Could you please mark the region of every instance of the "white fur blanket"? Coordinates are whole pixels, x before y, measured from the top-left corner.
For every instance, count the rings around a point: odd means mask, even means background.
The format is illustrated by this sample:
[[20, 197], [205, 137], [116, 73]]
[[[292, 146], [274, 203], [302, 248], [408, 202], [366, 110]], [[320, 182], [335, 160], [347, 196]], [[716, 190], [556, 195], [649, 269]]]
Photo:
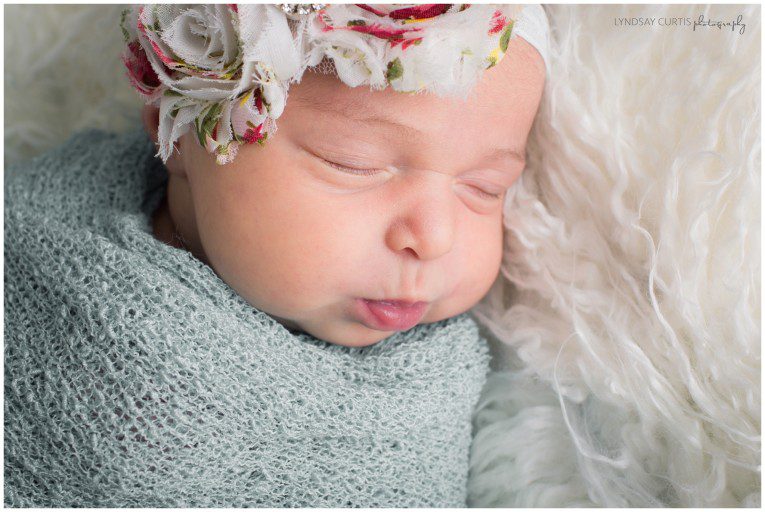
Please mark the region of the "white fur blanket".
[[[593, 6], [546, 5], [552, 29], [551, 72], [529, 145], [529, 164], [506, 204], [506, 254], [501, 278], [474, 312], [493, 344], [495, 368], [476, 414], [469, 492], [472, 506], [758, 506], [760, 501], [760, 136], [760, 6], [674, 5]], [[140, 101], [128, 86], [118, 56], [122, 39], [116, 24], [120, 6], [7, 6], [5, 14], [5, 162], [13, 161], [55, 145], [72, 132], [86, 126], [123, 130], [138, 123]], [[659, 17], [731, 22], [741, 14], [745, 33], [725, 27], [658, 26]], [[619, 23], [618, 18], [654, 18], [654, 26]]]

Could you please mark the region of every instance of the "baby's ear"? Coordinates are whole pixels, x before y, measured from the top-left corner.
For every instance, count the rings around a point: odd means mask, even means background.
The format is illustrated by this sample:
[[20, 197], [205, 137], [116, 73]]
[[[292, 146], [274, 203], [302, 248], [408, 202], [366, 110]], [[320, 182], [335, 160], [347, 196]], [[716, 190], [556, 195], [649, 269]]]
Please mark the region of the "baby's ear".
[[[142, 117], [143, 124], [146, 131], [154, 143], [158, 145], [159, 108], [148, 104], [143, 106]], [[185, 175], [185, 169], [177, 151], [174, 151], [165, 164], [170, 174]]]
[[144, 127], [147, 133], [156, 145], [158, 141], [159, 108], [158, 107], [147, 104], [143, 106], [142, 119]]

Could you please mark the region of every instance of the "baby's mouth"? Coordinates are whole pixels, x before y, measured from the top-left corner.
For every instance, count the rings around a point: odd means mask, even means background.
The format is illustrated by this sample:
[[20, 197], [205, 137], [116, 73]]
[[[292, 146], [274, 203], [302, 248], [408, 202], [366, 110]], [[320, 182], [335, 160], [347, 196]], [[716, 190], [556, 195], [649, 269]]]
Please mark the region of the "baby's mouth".
[[374, 300], [361, 298], [356, 300], [356, 309], [359, 317], [364, 324], [373, 329], [387, 331], [401, 331], [410, 329], [421, 321], [430, 303], [422, 301], [414, 302], [394, 299], [388, 300]]

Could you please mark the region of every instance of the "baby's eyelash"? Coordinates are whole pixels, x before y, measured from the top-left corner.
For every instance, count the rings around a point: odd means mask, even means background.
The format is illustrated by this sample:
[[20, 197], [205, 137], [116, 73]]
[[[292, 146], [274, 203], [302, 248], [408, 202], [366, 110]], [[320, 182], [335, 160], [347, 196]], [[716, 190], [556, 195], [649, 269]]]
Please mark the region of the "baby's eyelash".
[[[321, 159], [327, 164], [332, 167], [347, 173], [355, 175], [370, 176], [377, 173], [378, 169], [362, 169], [345, 166], [325, 159]], [[490, 193], [485, 191], [478, 187], [472, 185], [468, 185], [480, 196], [487, 199], [496, 200], [502, 198], [502, 193]]]
[[471, 186], [477, 193], [483, 197], [490, 199], [498, 199], [500, 198], [502, 194], [500, 193], [489, 193], [477, 187]]
[[378, 169], [362, 169], [344, 166], [328, 160], [323, 159], [325, 163], [332, 167], [347, 173], [356, 175], [369, 176], [377, 173]]

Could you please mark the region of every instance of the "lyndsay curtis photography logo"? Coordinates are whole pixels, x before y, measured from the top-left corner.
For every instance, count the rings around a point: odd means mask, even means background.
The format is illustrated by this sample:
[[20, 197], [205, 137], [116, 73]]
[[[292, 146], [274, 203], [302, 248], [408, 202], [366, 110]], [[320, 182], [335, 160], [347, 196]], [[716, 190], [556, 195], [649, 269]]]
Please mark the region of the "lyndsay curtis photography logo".
[[739, 15], [733, 20], [728, 21], [724, 20], [715, 20], [707, 18], [701, 13], [695, 21], [689, 17], [618, 17], [614, 18], [614, 25], [622, 27], [644, 26], [681, 27], [686, 27], [693, 30], [712, 29], [737, 31], [742, 35], [745, 31], [746, 25], [743, 21], [743, 16]]

